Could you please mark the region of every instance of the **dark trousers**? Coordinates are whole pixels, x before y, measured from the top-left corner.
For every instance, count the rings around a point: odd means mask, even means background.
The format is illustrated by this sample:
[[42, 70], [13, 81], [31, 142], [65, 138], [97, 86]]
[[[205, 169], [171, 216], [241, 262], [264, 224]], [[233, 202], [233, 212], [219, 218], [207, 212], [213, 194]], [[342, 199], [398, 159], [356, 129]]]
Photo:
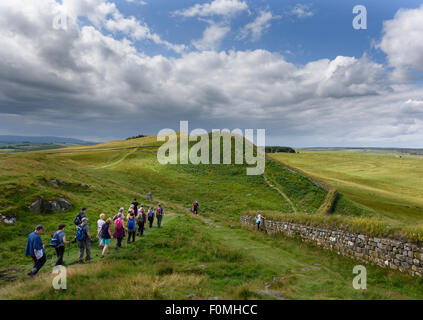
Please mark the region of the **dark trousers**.
[[32, 258], [34, 262], [34, 267], [30, 274], [34, 275], [37, 274], [39, 271], [43, 266], [46, 263], [47, 259], [45, 254], [38, 260], [34, 257], [36, 256], [32, 256]]
[[159, 229], [161, 226], [162, 219], [162, 215], [157, 215], [157, 223]]
[[121, 248], [121, 243], [123, 238], [117, 238], [117, 241], [116, 248]]
[[63, 258], [65, 250], [65, 246], [60, 246], [55, 248], [57, 255], [58, 258], [56, 264], [55, 263], [56, 267], [58, 265], [63, 265]]
[[142, 236], [144, 232], [144, 228], [145, 222], [143, 221], [141, 222], [139, 222], [138, 225], [138, 231], [140, 235], [141, 236]]
[[257, 230], [260, 230], [260, 222], [257, 222]]
[[154, 220], [154, 218], [150, 218], [148, 219], [149, 223], [149, 227], [152, 228]]
[[128, 230], [128, 234], [127, 243], [129, 243], [132, 236], [133, 241], [132, 239], [132, 242], [136, 241], [135, 240], [136, 231], [135, 228], [131, 230], [131, 229]]

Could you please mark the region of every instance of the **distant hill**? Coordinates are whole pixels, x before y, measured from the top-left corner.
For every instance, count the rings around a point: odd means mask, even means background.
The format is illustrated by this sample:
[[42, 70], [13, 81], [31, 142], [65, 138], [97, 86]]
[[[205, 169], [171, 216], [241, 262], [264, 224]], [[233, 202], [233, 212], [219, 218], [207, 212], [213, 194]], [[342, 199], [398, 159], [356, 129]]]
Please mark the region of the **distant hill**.
[[266, 146], [265, 148], [265, 152], [268, 153], [277, 153], [281, 152], [288, 153], [295, 153], [295, 151], [293, 148], [284, 146]]
[[40, 143], [64, 143], [77, 144], [81, 144], [88, 145], [95, 144], [97, 143], [71, 138], [60, 137], [48, 136], [24, 136], [4, 135], [0, 135], [0, 144], [14, 144], [26, 142], [39, 144]]
[[310, 147], [308, 148], [302, 148], [299, 150], [318, 151], [337, 151], [365, 153], [373, 153], [390, 154], [394, 153], [395, 154], [400, 154], [419, 155], [423, 155], [423, 149], [411, 148], [389, 148], [367, 147]]

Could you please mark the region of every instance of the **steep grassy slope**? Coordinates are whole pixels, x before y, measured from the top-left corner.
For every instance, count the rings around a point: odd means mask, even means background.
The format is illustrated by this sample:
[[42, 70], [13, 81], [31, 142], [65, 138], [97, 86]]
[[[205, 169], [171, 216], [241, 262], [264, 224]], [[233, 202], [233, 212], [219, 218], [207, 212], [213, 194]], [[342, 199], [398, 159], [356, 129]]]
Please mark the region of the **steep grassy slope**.
[[[218, 296], [225, 298], [276, 298], [275, 293], [287, 298], [382, 298], [420, 298], [423, 292], [420, 282], [395, 272], [369, 267], [369, 289], [363, 293], [352, 289], [352, 268], [355, 262], [283, 237], [271, 237], [238, 227], [239, 216], [247, 211], [290, 212], [290, 206], [280, 194], [268, 186], [262, 176], [246, 176], [245, 166], [181, 165], [161, 166], [156, 160], [157, 144], [154, 136], [141, 139], [108, 143], [103, 145], [78, 147], [59, 150], [0, 156], [0, 214], [17, 214], [18, 222], [12, 225], [0, 224], [0, 280], [3, 275], [16, 276], [18, 281], [8, 285], [1, 281], [0, 298], [70, 299], [137, 298], [147, 299], [166, 298], [184, 299], [192, 294], [199, 298]], [[91, 229], [95, 229], [95, 223], [101, 211], [112, 217], [120, 206], [128, 207], [134, 196], [147, 205], [156, 205], [159, 200], [164, 204], [166, 214], [163, 228], [149, 230], [144, 238], [117, 252], [113, 252], [99, 263], [99, 251], [93, 243], [94, 263], [69, 267], [68, 291], [58, 293], [51, 288], [51, 269], [53, 262], [53, 250], [48, 249], [48, 262], [37, 280], [29, 281], [24, 273], [31, 268], [31, 262], [24, 255], [26, 237], [39, 222], [48, 228], [42, 239], [47, 243], [59, 222], [67, 223], [68, 239], [74, 235], [73, 219], [80, 207], [87, 206]], [[298, 177], [291, 177], [287, 169], [269, 166], [276, 180], [280, 174], [286, 179], [297, 179], [302, 188], [293, 191], [284, 189], [300, 209], [316, 209], [321, 192]], [[47, 199], [59, 195], [69, 199], [76, 208], [66, 213], [34, 214], [29, 212], [27, 206], [40, 194]], [[195, 199], [200, 201], [200, 218], [193, 217], [187, 210]], [[67, 186], [50, 187], [46, 182], [53, 178], [67, 182]], [[64, 256], [67, 263], [75, 259], [77, 254], [74, 247], [70, 256]], [[144, 196], [151, 190], [155, 202], [146, 202]], [[270, 293], [263, 293], [265, 282], [271, 282]], [[285, 277], [282, 282], [272, 282], [273, 277]]]
[[325, 199], [326, 191], [299, 175], [286, 169], [279, 163], [272, 161], [267, 161], [266, 166], [266, 176], [274, 183], [292, 200], [298, 212], [312, 213], [316, 212]]

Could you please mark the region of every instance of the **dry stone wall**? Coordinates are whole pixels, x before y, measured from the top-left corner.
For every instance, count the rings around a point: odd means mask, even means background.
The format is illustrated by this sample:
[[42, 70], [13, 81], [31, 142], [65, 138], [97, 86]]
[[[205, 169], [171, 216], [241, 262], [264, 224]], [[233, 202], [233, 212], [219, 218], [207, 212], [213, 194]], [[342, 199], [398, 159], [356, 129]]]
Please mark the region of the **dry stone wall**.
[[[327, 250], [331, 250], [343, 255], [363, 262], [375, 264], [381, 267], [386, 267], [416, 276], [423, 276], [423, 246], [405, 241], [382, 238], [370, 237], [366, 235], [353, 233], [342, 230], [335, 230], [318, 227], [302, 225], [297, 223], [279, 221], [275, 221], [264, 219], [262, 223], [262, 227], [264, 231], [270, 234], [281, 233], [291, 237], [300, 237], [303, 241], [312, 243]], [[241, 216], [241, 223], [248, 226], [256, 226], [256, 218], [251, 216]]]

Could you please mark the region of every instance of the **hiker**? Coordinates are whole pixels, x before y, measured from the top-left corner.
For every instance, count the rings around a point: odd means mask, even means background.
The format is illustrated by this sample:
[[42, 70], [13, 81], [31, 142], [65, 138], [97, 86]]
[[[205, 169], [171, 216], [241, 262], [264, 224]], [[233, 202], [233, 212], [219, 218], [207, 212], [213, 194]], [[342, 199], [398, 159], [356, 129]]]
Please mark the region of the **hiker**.
[[149, 210], [148, 211], [148, 215], [149, 227], [152, 228], [154, 220], [154, 213], [153, 206], [150, 206]]
[[161, 226], [161, 222], [163, 217], [163, 209], [160, 203], [156, 209], [156, 215], [158, 228], [162, 227]]
[[197, 215], [198, 215], [198, 211], [199, 203], [197, 199], [196, 202], [193, 203], [193, 213]]
[[82, 221], [83, 218], [86, 217], [86, 208], [82, 208], [80, 212], [77, 215], [74, 220], [74, 223], [77, 227], [81, 225]]
[[144, 208], [144, 205], [142, 204], [140, 209], [138, 211], [137, 221], [138, 225], [138, 230], [139, 236], [143, 236], [144, 228], [146, 220], [146, 216]]
[[124, 217], [122, 212], [115, 221], [114, 224], [114, 232], [113, 236], [116, 240], [117, 239], [116, 249], [121, 248], [121, 244], [122, 240], [125, 236], [124, 221]]
[[260, 226], [262, 222], [262, 219], [265, 217], [262, 217], [261, 212], [260, 214], [260, 210], [257, 215], [256, 222], [257, 226], [257, 230], [260, 230]]
[[112, 223], [113, 222], [111, 218], [108, 218], [102, 226], [98, 234], [99, 238], [100, 238], [104, 246], [102, 252], [101, 258], [104, 258], [104, 256], [107, 252], [108, 254], [108, 249], [110, 244], [111, 236], [111, 228], [110, 226]]
[[131, 205], [127, 212], [126, 220], [127, 220], [129, 219], [131, 214], [133, 213], [135, 214], [134, 208], [132, 204]]
[[136, 227], [136, 218], [134, 212], [131, 212], [129, 217], [128, 219], [127, 226], [128, 234], [127, 243], [129, 243], [132, 236], [132, 241], [133, 243], [135, 241]]
[[123, 216], [123, 214], [124, 209], [125, 208], [121, 207], [118, 212], [113, 218], [113, 221], [116, 221], [122, 213]]
[[30, 256], [33, 259], [34, 265], [33, 269], [27, 274], [30, 276], [35, 276], [45, 263], [47, 259], [46, 260], [46, 256], [45, 249], [40, 236], [45, 229], [42, 225], [38, 225], [32, 233], [28, 236], [25, 254], [26, 256]]
[[70, 243], [72, 242], [66, 240], [66, 235], [64, 231], [65, 225], [61, 223], [58, 227], [58, 230], [54, 233], [53, 237], [50, 242], [50, 246], [55, 248], [56, 252], [58, 258], [55, 265], [64, 265], [63, 260], [63, 258], [65, 250], [65, 244]]
[[100, 231], [102, 227], [105, 223], [105, 214], [103, 213], [101, 213], [97, 222], [97, 238], [99, 238], [99, 246], [101, 249], [104, 245], [100, 236], [99, 235]]
[[76, 235], [76, 239], [78, 240], [78, 246], [80, 250], [79, 261], [79, 263], [83, 263], [84, 251], [86, 251], [85, 263], [91, 260], [90, 251], [92, 238], [89, 231], [88, 221], [88, 217], [84, 217], [83, 219], [82, 217], [82, 224], [78, 227]]
[[136, 215], [138, 211], [138, 207], [139, 203], [138, 203], [136, 198], [135, 197], [133, 202], [132, 203], [134, 212]]

